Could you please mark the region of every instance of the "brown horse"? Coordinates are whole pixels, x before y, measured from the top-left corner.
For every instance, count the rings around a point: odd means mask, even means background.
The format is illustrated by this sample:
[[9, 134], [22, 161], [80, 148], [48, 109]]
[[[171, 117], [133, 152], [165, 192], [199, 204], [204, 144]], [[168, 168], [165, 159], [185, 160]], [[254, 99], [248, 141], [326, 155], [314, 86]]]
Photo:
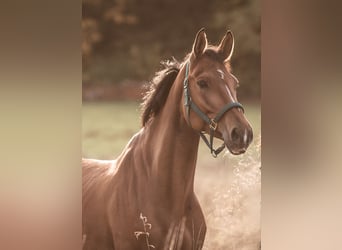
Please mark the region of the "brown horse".
[[[206, 34], [202, 28], [196, 35], [192, 51], [181, 64], [174, 61], [166, 64], [166, 69], [159, 72], [153, 80], [143, 102], [142, 128], [129, 142], [119, 157], [115, 161], [83, 160], [83, 219], [84, 249], [95, 250], [113, 249], [117, 250], [168, 249], [202, 249], [207, 227], [201, 208], [194, 192], [194, 177], [200, 136], [205, 140], [214, 157], [223, 149], [213, 150], [212, 137], [223, 139], [225, 145], [232, 154], [244, 153], [252, 140], [252, 129], [244, 115], [243, 108], [237, 101], [236, 92], [238, 81], [231, 73], [229, 62], [233, 51], [234, 41], [232, 33], [228, 31], [218, 46], [207, 46]], [[211, 136], [209, 140], [204, 137], [203, 130]]]

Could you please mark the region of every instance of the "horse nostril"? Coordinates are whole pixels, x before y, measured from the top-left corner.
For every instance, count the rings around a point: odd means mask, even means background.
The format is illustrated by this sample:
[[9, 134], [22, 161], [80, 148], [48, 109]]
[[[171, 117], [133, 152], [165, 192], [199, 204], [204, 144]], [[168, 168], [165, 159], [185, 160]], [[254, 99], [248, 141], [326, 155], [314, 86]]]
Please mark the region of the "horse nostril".
[[240, 139], [240, 134], [239, 136], [238, 129], [236, 128], [234, 128], [231, 133], [231, 137], [232, 141], [236, 142], [237, 141]]

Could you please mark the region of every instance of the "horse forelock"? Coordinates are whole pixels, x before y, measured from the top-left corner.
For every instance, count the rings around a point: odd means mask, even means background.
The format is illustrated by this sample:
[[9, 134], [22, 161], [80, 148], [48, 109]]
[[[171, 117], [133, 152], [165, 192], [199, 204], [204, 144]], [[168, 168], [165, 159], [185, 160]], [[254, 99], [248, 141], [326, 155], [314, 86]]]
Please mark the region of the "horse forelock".
[[229, 73], [231, 70], [231, 66], [229, 61], [226, 61], [226, 59], [218, 50], [218, 46], [208, 45], [205, 51], [204, 51], [202, 56], [205, 57], [209, 58], [209, 59], [217, 62], [224, 65]]
[[176, 78], [180, 69], [180, 65], [178, 61], [174, 59], [170, 61], [165, 61], [161, 63], [165, 68], [157, 72], [152, 80], [147, 87], [147, 90], [143, 98], [143, 101], [141, 105], [142, 113], [142, 124], [143, 126], [153, 117], [157, 115], [165, 103], [172, 85]]

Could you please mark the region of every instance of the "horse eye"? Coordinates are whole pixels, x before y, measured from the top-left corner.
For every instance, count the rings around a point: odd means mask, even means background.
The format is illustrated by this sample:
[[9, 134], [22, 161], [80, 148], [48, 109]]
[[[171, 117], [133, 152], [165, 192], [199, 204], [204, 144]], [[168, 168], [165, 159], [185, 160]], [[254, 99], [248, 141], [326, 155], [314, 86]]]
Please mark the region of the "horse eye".
[[208, 83], [207, 82], [203, 80], [199, 80], [197, 83], [200, 88], [208, 88]]

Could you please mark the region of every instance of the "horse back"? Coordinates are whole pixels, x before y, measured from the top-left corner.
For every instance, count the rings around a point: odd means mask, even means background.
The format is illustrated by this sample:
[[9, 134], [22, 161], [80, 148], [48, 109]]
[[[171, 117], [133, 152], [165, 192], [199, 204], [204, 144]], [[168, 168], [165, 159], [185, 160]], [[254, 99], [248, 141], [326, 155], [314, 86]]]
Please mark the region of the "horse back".
[[85, 237], [84, 248], [82, 249], [98, 249], [105, 250], [114, 249], [113, 242], [106, 211], [108, 206], [106, 196], [109, 189], [109, 184], [116, 170], [116, 161], [99, 160], [89, 159], [82, 159], [82, 211], [83, 209], [82, 218], [83, 216], [82, 225], [82, 232]]

